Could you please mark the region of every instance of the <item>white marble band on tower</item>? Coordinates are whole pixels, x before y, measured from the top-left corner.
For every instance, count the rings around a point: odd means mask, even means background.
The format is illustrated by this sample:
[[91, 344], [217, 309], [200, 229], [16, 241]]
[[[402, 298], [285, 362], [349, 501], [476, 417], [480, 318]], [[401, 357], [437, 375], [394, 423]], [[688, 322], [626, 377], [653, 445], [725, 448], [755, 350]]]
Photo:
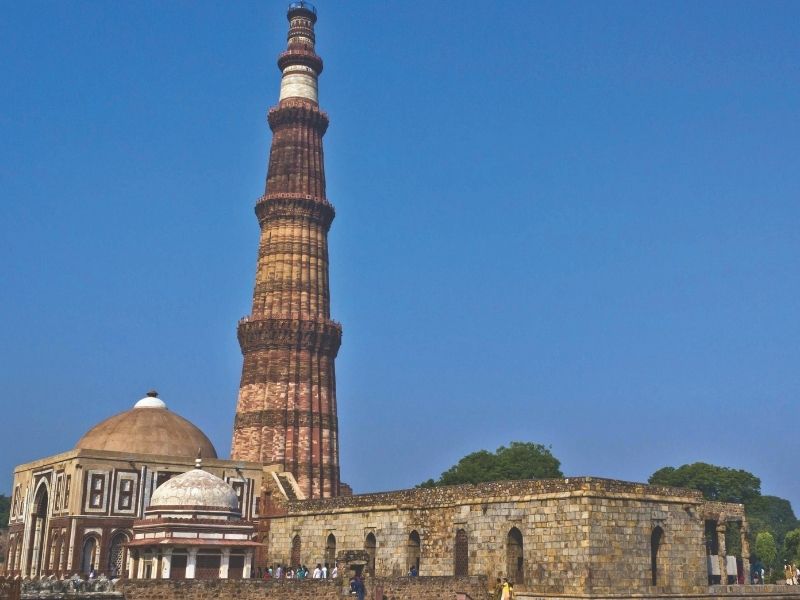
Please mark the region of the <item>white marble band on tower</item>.
[[281, 81], [280, 95], [279, 100], [299, 97], [309, 99], [318, 104], [317, 74], [309, 67], [302, 65], [290, 65], [284, 69]]

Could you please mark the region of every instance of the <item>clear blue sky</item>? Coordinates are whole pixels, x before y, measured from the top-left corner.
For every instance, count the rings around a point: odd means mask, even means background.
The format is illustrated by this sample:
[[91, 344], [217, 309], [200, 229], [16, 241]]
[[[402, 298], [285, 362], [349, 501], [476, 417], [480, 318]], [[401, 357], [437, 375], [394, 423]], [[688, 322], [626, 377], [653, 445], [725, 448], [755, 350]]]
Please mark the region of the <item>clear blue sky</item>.
[[[343, 323], [344, 339], [337, 363], [342, 475], [358, 491], [403, 488], [438, 474], [468, 452], [521, 440], [550, 444], [567, 474], [644, 480], [659, 467], [701, 461], [747, 469], [762, 477], [764, 492], [790, 498], [799, 509], [800, 380], [800, 4], [793, 2], [514, 2], [404, 2], [319, 2], [318, 49], [325, 61], [320, 100], [332, 119], [325, 141], [329, 197], [338, 210], [330, 235], [332, 315]], [[171, 408], [199, 424], [227, 457], [241, 365], [234, 327], [249, 310], [259, 232], [252, 205], [263, 190], [270, 138], [264, 112], [277, 101], [279, 76], [274, 60], [286, 43], [285, 1], [259, 2], [5, 2], [0, 28], [0, 195], [0, 294], [3, 419], [0, 491], [9, 491], [13, 465], [69, 449], [91, 424], [129, 407], [150, 388], [158, 389]]]

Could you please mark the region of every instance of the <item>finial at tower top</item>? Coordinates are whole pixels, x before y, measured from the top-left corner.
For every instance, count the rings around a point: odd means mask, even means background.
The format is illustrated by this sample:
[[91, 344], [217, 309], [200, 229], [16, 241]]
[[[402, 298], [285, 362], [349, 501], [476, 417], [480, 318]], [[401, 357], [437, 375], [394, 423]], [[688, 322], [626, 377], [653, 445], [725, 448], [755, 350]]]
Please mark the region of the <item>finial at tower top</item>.
[[294, 15], [302, 12], [307, 13], [312, 20], [312, 22], [316, 22], [316, 9], [314, 5], [304, 0], [298, 0], [290, 3], [287, 12], [287, 16], [291, 19]]
[[195, 468], [198, 469], [202, 469], [202, 449], [198, 447], [197, 457], [196, 455], [195, 464]]

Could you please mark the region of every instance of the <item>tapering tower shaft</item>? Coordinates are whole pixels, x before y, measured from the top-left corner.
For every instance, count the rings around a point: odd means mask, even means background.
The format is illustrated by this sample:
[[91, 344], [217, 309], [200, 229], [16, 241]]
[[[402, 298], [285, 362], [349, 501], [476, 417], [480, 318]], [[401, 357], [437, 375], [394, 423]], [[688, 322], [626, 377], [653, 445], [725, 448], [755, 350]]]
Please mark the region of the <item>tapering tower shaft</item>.
[[339, 495], [339, 455], [334, 362], [341, 340], [341, 326], [330, 319], [327, 234], [335, 212], [326, 198], [322, 138], [328, 126], [328, 116], [318, 108], [317, 81], [323, 63], [314, 50], [316, 13], [308, 2], [293, 2], [288, 9], [289, 29], [287, 51], [280, 55], [277, 63], [282, 72], [279, 104], [268, 111], [268, 121], [273, 133], [265, 193], [257, 202], [255, 210], [261, 230], [251, 315], [239, 322], [238, 337], [244, 360], [233, 435], [232, 458], [275, 465], [293, 473], [306, 497], [315, 498]]

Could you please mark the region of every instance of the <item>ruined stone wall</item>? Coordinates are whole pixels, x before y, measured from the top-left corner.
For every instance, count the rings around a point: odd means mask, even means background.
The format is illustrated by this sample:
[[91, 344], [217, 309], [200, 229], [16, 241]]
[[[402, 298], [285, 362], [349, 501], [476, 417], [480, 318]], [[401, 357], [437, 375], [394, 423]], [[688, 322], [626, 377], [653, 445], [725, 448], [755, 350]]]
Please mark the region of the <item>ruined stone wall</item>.
[[[269, 562], [290, 564], [293, 538], [300, 536], [300, 561], [310, 565], [325, 561], [327, 537], [336, 536], [336, 550], [363, 550], [369, 533], [375, 536], [375, 573], [379, 578], [406, 574], [415, 552], [409, 536], [415, 531], [420, 537], [420, 576], [453, 576], [456, 572], [456, 534], [462, 528], [468, 540], [467, 573], [471, 575], [506, 576], [516, 581], [518, 590], [558, 593], [653, 591], [692, 592], [704, 589], [707, 581], [702, 520], [696, 512], [702, 500], [697, 492], [588, 478], [526, 482], [509, 482], [367, 495], [336, 499], [287, 502], [286, 515], [270, 518]], [[657, 587], [651, 589], [651, 536], [656, 526], [664, 530], [657, 557]], [[522, 536], [522, 570], [518, 572], [510, 533], [515, 528]]]
[[163, 580], [129, 580], [119, 583], [116, 589], [122, 592], [125, 600], [339, 600], [342, 596], [341, 582], [330, 580], [307, 580], [303, 581], [285, 580], [278, 581], [238, 580], [218, 580], [210, 581], [188, 580], [177, 581]]
[[[588, 540], [585, 551], [590, 558], [586, 589], [595, 593], [608, 593], [634, 589], [653, 592], [671, 592], [704, 591], [707, 587], [707, 572], [702, 520], [686, 508], [692, 505], [666, 501], [662, 502], [613, 497], [581, 499], [582, 504], [588, 509], [590, 521]], [[656, 586], [652, 586], [651, 542], [655, 527], [662, 530], [656, 558]]]
[[[118, 584], [116, 589], [122, 593], [125, 600], [337, 600], [350, 597], [343, 588], [344, 580], [265, 581], [251, 580], [227, 580], [207, 581], [187, 580], [181, 581], [149, 580], [128, 580]], [[419, 577], [415, 578], [377, 579], [367, 581], [367, 598], [374, 598], [376, 591], [383, 590], [383, 596], [388, 600], [455, 600], [457, 594], [466, 594], [473, 600], [488, 600], [485, 578], [476, 577], [458, 578], [434, 578]]]

